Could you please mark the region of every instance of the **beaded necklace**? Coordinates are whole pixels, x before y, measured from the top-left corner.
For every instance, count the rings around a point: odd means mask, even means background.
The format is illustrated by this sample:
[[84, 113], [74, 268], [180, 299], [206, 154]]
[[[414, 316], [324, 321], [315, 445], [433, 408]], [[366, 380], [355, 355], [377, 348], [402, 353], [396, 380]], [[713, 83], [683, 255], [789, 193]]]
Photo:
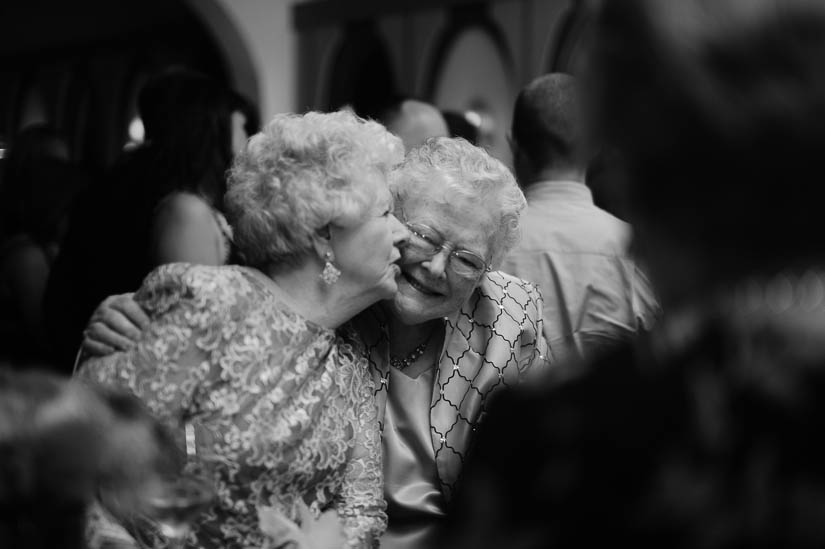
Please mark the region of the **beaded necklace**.
[[416, 347], [404, 358], [399, 358], [390, 354], [390, 365], [395, 368], [402, 371], [407, 368], [423, 355], [429, 343], [429, 338]]

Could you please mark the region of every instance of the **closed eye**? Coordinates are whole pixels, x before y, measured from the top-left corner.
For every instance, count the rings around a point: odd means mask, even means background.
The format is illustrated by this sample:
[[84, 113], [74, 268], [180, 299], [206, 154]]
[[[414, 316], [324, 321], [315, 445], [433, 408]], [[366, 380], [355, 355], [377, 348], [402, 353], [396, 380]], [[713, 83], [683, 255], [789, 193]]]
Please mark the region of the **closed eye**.
[[417, 236], [426, 242], [430, 245], [434, 247], [438, 247], [438, 243], [431, 237], [427, 235], [419, 233], [416, 233]]

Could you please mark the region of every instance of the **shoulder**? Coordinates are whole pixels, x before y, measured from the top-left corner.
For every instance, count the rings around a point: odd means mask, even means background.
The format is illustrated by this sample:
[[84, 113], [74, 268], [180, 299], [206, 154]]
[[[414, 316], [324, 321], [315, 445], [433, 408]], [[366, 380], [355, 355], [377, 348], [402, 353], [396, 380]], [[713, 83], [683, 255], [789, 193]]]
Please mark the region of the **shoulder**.
[[604, 246], [608, 246], [612, 248], [622, 255], [629, 249], [632, 237], [632, 228], [630, 224], [614, 216], [613, 214], [594, 205], [592, 218], [595, 226], [603, 236], [604, 240]]
[[0, 257], [0, 267], [9, 278], [25, 280], [29, 276], [48, 272], [50, 264], [49, 258], [44, 249], [27, 236], [10, 239], [3, 247]]
[[542, 301], [541, 295], [535, 285], [524, 280], [500, 271], [493, 271], [486, 274], [468, 301], [462, 308], [461, 316], [471, 318], [473, 323], [477, 325], [486, 325], [497, 331], [509, 331], [509, 326], [518, 332], [522, 332], [527, 325], [536, 326], [541, 319]]
[[485, 275], [475, 292], [483, 299], [498, 301], [507, 308], [514, 306], [521, 307], [530, 303], [541, 300], [541, 295], [535, 284], [501, 271], [491, 271]]
[[171, 221], [183, 221], [208, 220], [213, 218], [213, 210], [210, 204], [200, 197], [194, 194], [186, 192], [174, 192], [163, 198], [157, 207], [156, 215], [161, 216]]
[[250, 307], [259, 300], [255, 299], [261, 293], [247, 269], [236, 266], [209, 266], [184, 263], [171, 263], [160, 266], [149, 274], [136, 294], [135, 299], [143, 306], [153, 312], [159, 313], [182, 303], [188, 303], [196, 308], [219, 308], [223, 306], [236, 306], [242, 310]]
[[0, 257], [4, 262], [13, 263], [35, 264], [48, 263], [48, 259], [46, 254], [42, 247], [33, 240], [29, 235], [19, 234], [6, 240], [0, 248]]

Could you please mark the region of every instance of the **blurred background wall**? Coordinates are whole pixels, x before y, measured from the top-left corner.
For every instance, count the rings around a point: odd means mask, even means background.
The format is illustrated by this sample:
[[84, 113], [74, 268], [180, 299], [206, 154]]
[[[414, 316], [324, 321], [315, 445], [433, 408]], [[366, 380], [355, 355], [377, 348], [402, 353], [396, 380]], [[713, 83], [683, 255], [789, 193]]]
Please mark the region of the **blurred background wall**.
[[575, 71], [577, 43], [584, 27], [582, 1], [570, 0], [122, 0], [74, 0], [67, 2], [28, 0], [3, 3], [0, 9], [0, 138], [7, 145], [19, 129], [36, 122], [50, 122], [69, 136], [73, 158], [93, 170], [106, 168], [128, 141], [141, 139], [141, 128], [135, 105], [136, 94], [149, 74], [169, 65], [189, 65], [229, 83], [258, 106], [263, 122], [278, 112], [336, 108], [348, 104], [361, 111], [388, 94], [412, 95], [434, 103], [441, 108], [468, 114], [481, 125], [481, 144], [509, 163], [506, 135], [516, 91], [535, 76], [551, 70]]

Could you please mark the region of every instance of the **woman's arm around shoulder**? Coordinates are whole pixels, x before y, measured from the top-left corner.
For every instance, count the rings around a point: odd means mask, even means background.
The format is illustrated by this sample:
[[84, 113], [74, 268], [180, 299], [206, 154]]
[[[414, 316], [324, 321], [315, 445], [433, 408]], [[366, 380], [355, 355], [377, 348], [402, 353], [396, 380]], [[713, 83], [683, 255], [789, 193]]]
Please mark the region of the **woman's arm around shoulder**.
[[150, 321], [134, 346], [127, 350], [100, 357], [87, 358], [81, 365], [80, 376], [96, 383], [130, 391], [147, 403], [155, 414], [169, 419], [192, 405], [200, 393], [206, 391], [210, 382], [219, 377], [217, 356], [222, 348], [221, 342], [237, 330], [237, 321], [244, 313], [231, 310], [238, 300], [233, 300], [232, 293], [242, 288], [242, 277], [232, 269], [228, 269], [180, 264], [169, 264], [158, 268], [147, 277], [135, 296], [135, 300], [148, 314]]

